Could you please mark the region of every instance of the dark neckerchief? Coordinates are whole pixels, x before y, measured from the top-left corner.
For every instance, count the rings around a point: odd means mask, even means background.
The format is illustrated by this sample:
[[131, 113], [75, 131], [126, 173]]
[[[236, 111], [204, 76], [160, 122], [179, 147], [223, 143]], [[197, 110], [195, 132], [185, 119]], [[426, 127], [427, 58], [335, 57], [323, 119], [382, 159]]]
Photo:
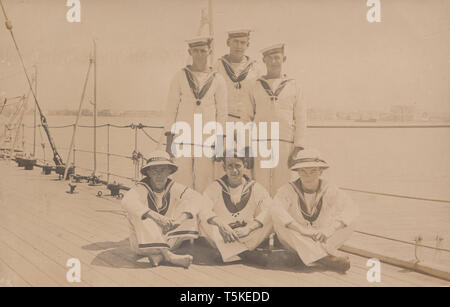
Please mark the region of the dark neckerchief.
[[326, 190], [326, 185], [324, 188], [322, 179], [320, 182], [319, 188], [317, 192], [317, 196], [311, 213], [308, 213], [306, 202], [304, 198], [304, 194], [305, 192], [302, 185], [300, 178], [295, 181], [290, 183], [296, 193], [298, 197], [298, 202], [299, 208], [305, 220], [306, 220], [311, 224], [316, 221], [321, 211], [322, 207], [323, 200], [323, 196]]
[[261, 84], [264, 89], [269, 96], [271, 100], [272, 101], [276, 102], [278, 99], [279, 94], [280, 94], [288, 82], [294, 80], [292, 79], [284, 79], [280, 84], [277, 89], [273, 92], [270, 86], [267, 81], [267, 80], [262, 77], [257, 79]]
[[152, 189], [150, 185], [150, 179], [149, 177], [145, 177], [145, 178], [138, 182], [137, 184], [143, 185], [147, 190], [148, 191], [147, 198], [147, 204], [149, 208], [150, 209], [162, 215], [166, 214], [168, 210], [170, 202], [170, 191], [174, 183], [174, 181], [170, 179], [169, 178], [164, 189], [164, 194], [162, 200], [162, 208], [158, 210], [158, 206], [156, 204], [156, 198], [154, 193], [155, 193]]
[[196, 102], [197, 106], [201, 105], [201, 100], [206, 94], [210, 88], [215, 77], [216, 72], [211, 73], [211, 74], [201, 89], [199, 89], [199, 86], [195, 80], [195, 76], [194, 78], [192, 71], [187, 67], [183, 68], [183, 69], [186, 75], [187, 80], [194, 96], [197, 101]]
[[[228, 76], [233, 83], [235, 83], [235, 88], [237, 89], [241, 89], [241, 82], [246, 79], [251, 68], [253, 67], [254, 63], [249, 61], [249, 64], [242, 70], [238, 76], [236, 76], [236, 73], [232, 67], [230, 63], [226, 58], [226, 56], [224, 56], [220, 59]], [[248, 61], [250, 57], [245, 56]]]
[[228, 178], [226, 175], [216, 180], [222, 187], [222, 197], [224, 201], [226, 207], [230, 213], [237, 213], [245, 208], [251, 196], [252, 192], [253, 185], [255, 184], [255, 181], [251, 180], [244, 174], [244, 179], [246, 180], [239, 203], [235, 204], [232, 202], [229, 189], [229, 183]]

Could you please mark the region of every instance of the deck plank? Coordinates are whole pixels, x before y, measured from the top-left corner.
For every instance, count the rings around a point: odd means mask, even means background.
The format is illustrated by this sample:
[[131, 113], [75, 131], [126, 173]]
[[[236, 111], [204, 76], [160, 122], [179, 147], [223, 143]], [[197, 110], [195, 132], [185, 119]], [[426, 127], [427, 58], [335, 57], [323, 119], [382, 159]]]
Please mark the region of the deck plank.
[[[37, 267], [45, 267], [45, 274], [49, 276], [52, 280], [56, 281], [60, 285], [70, 285], [67, 283], [66, 276], [67, 268], [60, 264], [54, 261], [46, 255], [42, 253], [38, 250], [34, 248], [25, 241], [20, 237], [12, 233], [6, 229], [0, 226], [0, 241], [7, 245], [25, 258], [31, 263]], [[88, 286], [89, 284], [82, 280], [82, 281], [76, 285], [84, 286]]]
[[15, 271], [4, 262], [0, 258], [0, 287], [19, 287], [30, 286], [30, 283], [29, 283], [24, 279]]
[[[71, 255], [70, 258], [78, 258], [83, 264], [83, 266], [92, 267], [113, 280], [117, 285], [126, 286], [141, 284], [147, 281], [141, 278], [140, 274], [136, 274], [134, 264], [126, 259], [117, 256], [111, 253], [105, 253], [87, 250], [82, 247], [92, 245], [92, 242], [87, 241], [75, 234], [51, 223], [41, 223], [41, 229], [38, 229], [36, 224], [35, 219], [22, 215], [17, 217], [27, 221], [22, 227], [27, 228], [31, 231], [37, 231], [43, 236], [59, 245]], [[157, 285], [162, 285], [169, 286], [173, 284], [170, 281], [160, 276], [154, 275], [150, 280], [155, 280]], [[120, 270], [114, 269], [120, 266]]]
[[[59, 246], [48, 242], [48, 235], [45, 239], [35, 234], [43, 232], [41, 230], [37, 231], [33, 230], [28, 232], [29, 227], [19, 226], [21, 227], [10, 228], [9, 231], [13, 232], [13, 233], [26, 239], [29, 244], [34, 248], [39, 250], [62, 265], [65, 266], [68, 259], [72, 258], [72, 256]], [[83, 266], [83, 271], [82, 280], [84, 280], [88, 283], [92, 285], [101, 286], [112, 286], [117, 285], [114, 281], [99, 273], [94, 270], [88, 266], [87, 267], [81, 258], [80, 261]]]
[[33, 286], [57, 286], [59, 285], [56, 281], [51, 279], [48, 275], [43, 272], [43, 268], [41, 269], [37, 267], [31, 263], [20, 254], [10, 247], [4, 243], [0, 241], [0, 259]]

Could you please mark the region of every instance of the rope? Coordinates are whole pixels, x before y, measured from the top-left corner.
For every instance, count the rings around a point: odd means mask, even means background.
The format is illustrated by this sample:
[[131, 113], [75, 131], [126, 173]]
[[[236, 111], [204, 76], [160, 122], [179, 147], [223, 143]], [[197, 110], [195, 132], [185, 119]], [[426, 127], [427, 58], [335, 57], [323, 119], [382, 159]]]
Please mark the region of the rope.
[[[46, 126], [49, 128], [54, 129], [65, 128], [72, 127], [75, 125], [73, 124], [69, 125], [59, 126]], [[39, 124], [38, 124], [34, 126], [33, 125], [29, 126], [30, 125], [26, 125], [25, 128], [30, 128], [34, 129], [35, 128], [43, 127], [43, 125]], [[63, 149], [62, 147], [61, 149]]]
[[162, 129], [165, 127], [163, 126], [151, 126], [139, 124], [144, 128], [158, 129]]
[[117, 128], [131, 128], [132, 126], [132, 124], [128, 125], [121, 126], [112, 124], [108, 124], [112, 127]]
[[144, 134], [151, 140], [156, 143], [160, 143], [158, 141], [151, 136], [143, 129], [141, 129]]
[[[122, 158], [133, 159], [133, 157], [129, 156], [122, 155], [118, 154], [109, 153], [110, 156], [120, 157]], [[77, 149], [74, 149], [78, 152], [91, 153], [93, 153], [93, 151]], [[104, 152], [98, 152], [97, 150], [97, 153], [105, 155], [108, 155], [108, 153]]]
[[[133, 181], [135, 181], [135, 179], [133, 178], [120, 175], [116, 174], [110, 172], [109, 175], [110, 175], [121, 178], [127, 179]], [[93, 171], [93, 169], [80, 167], [81, 166], [76, 166], [77, 169], [79, 169], [87, 171]], [[109, 173], [102, 171], [98, 171], [98, 173], [105, 174], [107, 175]]]
[[23, 57], [14, 35], [13, 31], [13, 27], [7, 16], [2, 0], [0, 0], [0, 4], [5, 20], [5, 25], [10, 34], [17, 52], [24, 72], [31, 92], [33, 96], [35, 103], [40, 115], [41, 122], [44, 126], [45, 131], [47, 135], [49, 143], [52, 149], [53, 153], [53, 159], [55, 164], [59, 165], [63, 164], [62, 159], [56, 149], [56, 147], [48, 129], [47, 125], [47, 121], [42, 111], [33, 88], [31, 80], [28, 74], [27, 69], [24, 62]]
[[[407, 125], [307, 125], [307, 128], [344, 128], [348, 129], [353, 128], [450, 128], [450, 125], [446, 124], [426, 125], [417, 125], [413, 124], [411, 125], [405, 124]], [[136, 125], [135, 124], [123, 125], [117, 125], [109, 123], [99, 125], [79, 125], [79, 127], [88, 128], [100, 128], [108, 126], [108, 125], [115, 128], [133, 128], [137, 127], [139, 129], [147, 128], [152, 129], [163, 129], [163, 126], [158, 126], [144, 125], [140, 123]], [[64, 128], [69, 127], [74, 125], [72, 123], [71, 125], [59, 126], [48, 126], [48, 128]], [[283, 142], [294, 143], [290, 140], [279, 139], [279, 141]], [[16, 102], [5, 105], [8, 106], [19, 102]], [[272, 139], [258, 139], [268, 141]], [[29, 126], [26, 128], [34, 128], [33, 126]], [[20, 98], [24, 96], [14, 97], [15, 98]]]
[[0, 114], [2, 113], [5, 107], [9, 107], [10, 106], [21, 102], [21, 100], [18, 100], [18, 101], [7, 104], [8, 101], [11, 100], [20, 99], [24, 97], [22, 96], [15, 96], [17, 97], [5, 98], [4, 101], [1, 111], [0, 109]]
[[108, 124], [103, 124], [101, 125], [80, 125], [77, 127], [86, 128], [100, 128], [108, 126]]
[[422, 125], [414, 124], [400, 124], [395, 125], [307, 125], [307, 128], [450, 128], [450, 124], [438, 124], [434, 125], [426, 124]]
[[424, 245], [412, 242], [402, 240], [384, 236], [383, 235], [373, 234], [361, 231], [359, 231], [355, 230], [355, 232], [361, 234], [374, 237], [380, 238], [396, 242], [421, 247], [437, 250], [441, 251], [450, 252], [450, 249], [441, 248]]
[[7, 101], [7, 99], [5, 98], [3, 106], [0, 112], [0, 115], [2, 113], [6, 105]]
[[400, 195], [396, 194], [384, 193], [367, 191], [340, 187], [343, 191], [344, 190], [363, 193], [368, 194], [385, 196], [399, 198], [410, 199], [417, 200], [421, 200], [426, 201], [433, 202], [450, 203], [450, 201], [448, 200], [433, 199], [416, 197], [410, 196]]

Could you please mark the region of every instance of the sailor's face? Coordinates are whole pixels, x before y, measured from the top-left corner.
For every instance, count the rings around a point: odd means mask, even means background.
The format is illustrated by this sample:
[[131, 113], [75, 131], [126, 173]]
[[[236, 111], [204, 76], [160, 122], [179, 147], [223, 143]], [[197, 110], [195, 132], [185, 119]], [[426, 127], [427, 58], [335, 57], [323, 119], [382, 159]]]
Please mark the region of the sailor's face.
[[147, 170], [147, 174], [152, 184], [154, 189], [160, 190], [164, 189], [167, 182], [167, 179], [170, 174], [171, 171], [169, 166], [165, 165], [160, 165], [151, 167]]
[[201, 46], [193, 47], [189, 48], [189, 53], [192, 57], [194, 62], [203, 62], [207, 61], [207, 59], [211, 51], [211, 50], [208, 46], [204, 45], [205, 46]]
[[281, 70], [283, 64], [286, 60], [286, 56], [281, 52], [276, 52], [278, 53], [274, 53], [264, 56], [263, 61], [266, 65], [268, 71]]
[[249, 38], [247, 37], [240, 37], [236, 38], [232, 38], [228, 39], [227, 44], [230, 49], [230, 54], [238, 56], [243, 56], [245, 53], [249, 45]]
[[298, 169], [298, 174], [302, 182], [313, 183], [317, 182], [322, 174], [323, 170], [322, 168], [318, 167], [309, 167], [307, 168], [302, 168]]
[[226, 173], [229, 181], [232, 185], [240, 185], [242, 181], [244, 166], [244, 164], [242, 160], [238, 158], [225, 158], [225, 162], [224, 167]]

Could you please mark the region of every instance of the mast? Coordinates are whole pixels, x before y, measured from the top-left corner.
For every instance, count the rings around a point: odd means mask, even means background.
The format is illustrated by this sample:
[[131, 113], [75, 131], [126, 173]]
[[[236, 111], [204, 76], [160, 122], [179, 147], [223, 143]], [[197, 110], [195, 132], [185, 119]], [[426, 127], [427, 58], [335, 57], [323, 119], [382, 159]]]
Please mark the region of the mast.
[[52, 138], [48, 127], [47, 120], [43, 113], [36, 96], [27, 70], [24, 61], [23, 57], [16, 40], [13, 32], [13, 28], [12, 24], [8, 18], [2, 0], [0, 0], [0, 4], [5, 20], [5, 25], [10, 34], [17, 52], [29, 86], [32, 95], [38, 111], [40, 115], [41, 124], [43, 128], [46, 133], [49, 143], [53, 152], [53, 160], [56, 165], [62, 165], [63, 163], [62, 159], [57, 150], [54, 142]]
[[[208, 33], [211, 38], [215, 37], [214, 36], [213, 17], [213, 13], [212, 0], [208, 0], [208, 8], [206, 9], [202, 9], [201, 12], [200, 25], [197, 34], [199, 36], [201, 36], [203, 31], [202, 31], [205, 25], [208, 25]], [[214, 45], [214, 39], [211, 45], [211, 53], [209, 57], [210, 65], [211, 67], [212, 65], [213, 67], [215, 50]]]
[[[34, 125], [33, 138], [33, 157], [35, 157], [36, 153], [36, 128], [37, 130], [36, 123], [37, 125], [36, 121], [37, 111], [36, 104], [34, 104], [34, 121], [33, 127]], [[34, 91], [37, 98], [37, 67], [38, 66], [34, 65], [34, 87]]]
[[[208, 18], [209, 32], [209, 36], [213, 38], [214, 36], [213, 16], [213, 5], [212, 0], [208, 0]], [[215, 47], [214, 49], [215, 43], [213, 39], [211, 47], [211, 52], [210, 56], [211, 66], [214, 62], [215, 52]]]
[[65, 169], [63, 177], [63, 181], [64, 180], [68, 177], [67, 176], [69, 169], [69, 163], [74, 144], [75, 140], [76, 132], [81, 114], [82, 108], [82, 106], [84, 99], [91, 69], [91, 65], [92, 66], [94, 61], [92, 56], [90, 56], [88, 69], [86, 75], [83, 87], [83, 89], [80, 101], [76, 120], [74, 125], [73, 130], [71, 141], [68, 152], [65, 165]]
[[93, 117], [94, 125], [94, 134], [93, 151], [94, 159], [93, 176], [97, 175], [96, 174], [97, 161], [96, 160], [96, 138], [97, 112], [97, 64], [96, 43], [95, 38], [93, 41], [93, 62], [94, 82], [94, 95], [93, 93], [94, 107]]

